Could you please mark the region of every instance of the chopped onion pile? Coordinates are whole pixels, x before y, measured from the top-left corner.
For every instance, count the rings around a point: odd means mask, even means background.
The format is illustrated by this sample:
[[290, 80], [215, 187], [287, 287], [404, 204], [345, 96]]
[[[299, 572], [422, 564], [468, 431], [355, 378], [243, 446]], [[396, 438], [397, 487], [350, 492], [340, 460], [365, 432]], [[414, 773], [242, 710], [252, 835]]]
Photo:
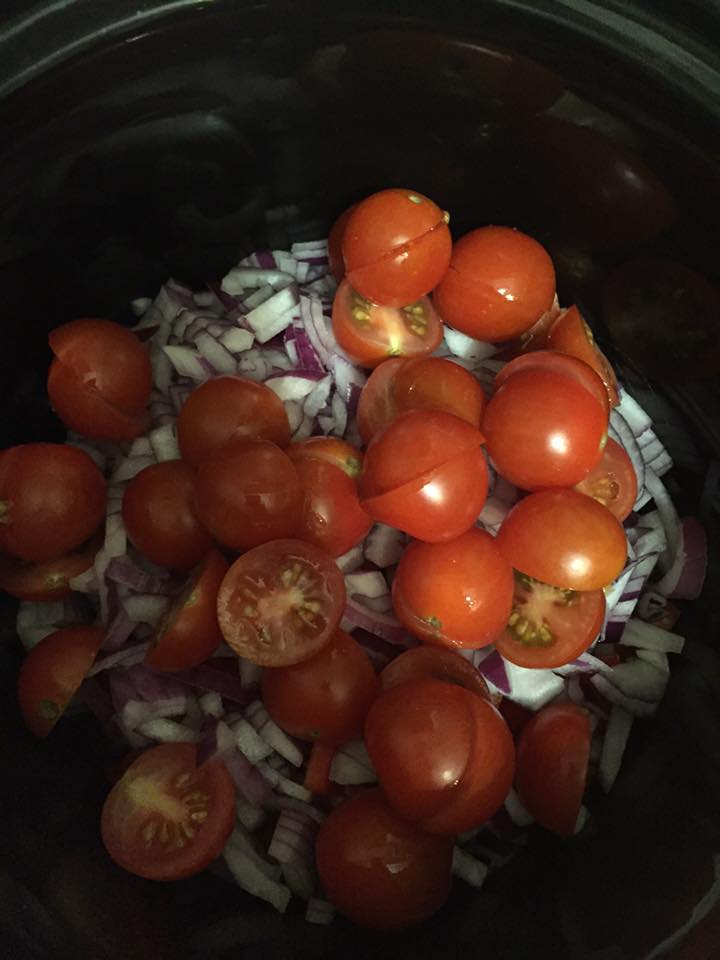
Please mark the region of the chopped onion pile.
[[[247, 256], [223, 278], [221, 285], [197, 294], [171, 279], [152, 301], [141, 299], [132, 304], [149, 345], [154, 374], [151, 431], [129, 444], [93, 443], [72, 435], [68, 441], [85, 450], [110, 478], [104, 542], [92, 569], [73, 580], [74, 599], [57, 603], [20, 603], [16, 630], [27, 650], [56, 628], [96, 618], [107, 629], [101, 652], [79, 696], [104, 724], [135, 748], [166, 742], [196, 742], [200, 758], [222, 757], [238, 789], [237, 822], [223, 854], [229, 873], [242, 888], [284, 912], [293, 894], [306, 900], [308, 922], [329, 924], [335, 911], [318, 893], [313, 856], [314, 836], [324, 814], [301, 781], [309, 746], [291, 739], [271, 720], [258, 696], [261, 669], [241, 659], [237, 672], [221, 669], [212, 662], [168, 676], [142, 666], [153, 632], [181, 585], [170, 573], [147, 562], [128, 542], [120, 511], [126, 483], [148, 465], [179, 457], [174, 421], [184, 402], [196, 385], [220, 374], [237, 374], [268, 385], [284, 403], [295, 440], [323, 434], [360, 442], [353, 412], [366, 377], [337, 346], [329, 323], [335, 284], [328, 271], [327, 243], [319, 241]], [[607, 619], [591, 650], [561, 668], [528, 670], [505, 661], [493, 647], [467, 652], [484, 676], [497, 702], [504, 696], [534, 711], [556, 700], [586, 705], [594, 717], [593, 749], [603, 790], [612, 789], [634, 719], [654, 714], [669, 678], [668, 655], [682, 652], [683, 638], [665, 629], [672, 618], [668, 600], [699, 595], [707, 562], [704, 532], [695, 518], [679, 518], [661, 477], [673, 466], [646, 413], [629, 393], [621, 389], [619, 405], [611, 413], [610, 434], [629, 454], [639, 480], [635, 512], [627, 523], [628, 557], [624, 571], [606, 590]], [[345, 575], [348, 601], [342, 626], [356, 636], [378, 669], [416, 642], [394, 617], [388, 579], [408, 542], [404, 534], [376, 523], [364, 542], [336, 561]], [[504, 807], [488, 825], [460, 838], [453, 860], [454, 875], [480, 888], [490, 869], [506, 861], [522, 843], [532, 818], [511, 790]], [[488, 390], [502, 364], [497, 348], [447, 327], [439, 353], [469, 369]], [[340, 745], [331, 763], [330, 780], [351, 789], [377, 780], [362, 741]], [[521, 492], [491, 470], [489, 496], [477, 523], [494, 534]], [[269, 844], [263, 850], [255, 835], [271, 816], [276, 819]], [[222, 645], [215, 657], [236, 656]]]

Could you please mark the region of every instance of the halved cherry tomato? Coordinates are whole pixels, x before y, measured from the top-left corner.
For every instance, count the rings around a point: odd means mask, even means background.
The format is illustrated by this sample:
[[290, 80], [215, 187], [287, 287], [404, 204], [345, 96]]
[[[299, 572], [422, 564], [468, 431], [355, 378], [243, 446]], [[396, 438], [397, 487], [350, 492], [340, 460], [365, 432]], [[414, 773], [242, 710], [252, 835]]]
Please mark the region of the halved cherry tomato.
[[583, 318], [577, 306], [573, 305], [561, 313], [550, 328], [547, 339], [547, 348], [581, 359], [594, 370], [602, 380], [607, 390], [610, 403], [613, 407], [619, 402], [616, 376], [609, 361], [605, 355], [597, 346], [590, 328]]
[[625, 450], [613, 438], [608, 438], [601, 460], [576, 487], [578, 491], [591, 497], [608, 508], [618, 520], [623, 521], [631, 513], [637, 497], [637, 477], [633, 464]]
[[284, 447], [290, 442], [291, 433], [284, 404], [267, 385], [230, 375], [213, 378], [198, 386], [190, 395], [181, 408], [177, 422], [178, 443], [183, 458], [196, 468], [208, 457], [230, 441], [237, 439], [263, 439]]
[[233, 550], [245, 550], [274, 539], [295, 535], [301, 521], [303, 502], [302, 485], [296, 467], [279, 447], [270, 441], [260, 440], [236, 439], [222, 446], [202, 461], [197, 474], [195, 490], [195, 508], [201, 523], [219, 543]]
[[358, 924], [380, 930], [402, 928], [432, 915], [446, 902], [451, 889], [452, 839], [445, 837], [431, 836], [393, 811], [379, 789], [363, 790], [346, 800], [332, 811], [319, 830], [315, 849], [319, 878], [326, 895], [344, 915]]
[[232, 565], [221, 585], [217, 601], [220, 626], [226, 642], [238, 654], [261, 666], [290, 666], [312, 657], [326, 645], [340, 622], [346, 601], [345, 580], [335, 562], [318, 548], [299, 540], [277, 540], [248, 551]]
[[68, 444], [29, 443], [0, 451], [0, 549], [21, 560], [36, 562], [56, 559], [73, 550], [94, 534], [105, 517], [106, 485], [101, 471], [85, 452]]
[[413, 543], [408, 546], [400, 561], [392, 586], [393, 606], [398, 619], [413, 633], [428, 643], [476, 649], [492, 643], [503, 631], [510, 615], [513, 595], [513, 570], [500, 553], [492, 536], [478, 528], [472, 528], [456, 539], [442, 543]]
[[29, 601], [53, 601], [63, 599], [70, 596], [72, 592], [69, 581], [88, 570], [93, 564], [103, 541], [102, 536], [94, 538], [63, 557], [34, 564], [30, 564], [0, 557], [0, 589], [19, 599]]
[[190, 577], [188, 583], [157, 629], [153, 646], [144, 659], [145, 665], [161, 670], [181, 670], [195, 666], [205, 661], [213, 652], [222, 640], [216, 609], [219, 588], [228, 569], [228, 563], [217, 550], [213, 549], [208, 552], [196, 571]]
[[609, 399], [606, 387], [596, 372], [585, 362], [575, 357], [553, 350], [542, 349], [523, 354], [514, 358], [499, 370], [495, 377], [494, 386], [496, 390], [514, 374], [529, 370], [540, 370], [566, 376], [582, 386], [594, 396], [605, 412], [609, 416]]
[[525, 668], [553, 668], [569, 663], [585, 651], [596, 638], [602, 626], [606, 606], [604, 593], [601, 589], [578, 592], [550, 586], [517, 573], [512, 609], [507, 628], [496, 641], [497, 650], [509, 661]]
[[48, 389], [51, 404], [59, 416], [68, 427], [95, 439], [117, 440], [130, 439], [147, 426], [149, 421], [146, 409], [152, 387], [152, 371], [147, 350], [134, 333], [118, 324], [102, 319], [78, 319], [62, 325], [49, 334], [49, 343], [55, 357], [50, 370]]
[[294, 463], [303, 458], [319, 459], [327, 462], [339, 468], [354, 480], [361, 474], [363, 459], [363, 454], [361, 450], [344, 440], [336, 437], [321, 437], [317, 436], [291, 444], [284, 450]]
[[141, 471], [126, 485], [122, 507], [122, 515], [130, 539], [136, 548], [153, 563], [175, 569], [187, 569], [200, 562], [213, 545], [213, 540], [199, 521], [195, 507], [195, 472], [188, 464], [180, 460], [156, 463]]
[[376, 497], [420, 477], [464, 452], [479, 448], [484, 439], [482, 434], [463, 420], [446, 412], [431, 410], [411, 410], [398, 415], [384, 430], [374, 436], [366, 451], [359, 487], [361, 496], [365, 498]]
[[561, 311], [556, 297], [548, 310], [542, 314], [535, 324], [522, 334], [520, 338], [520, 347], [523, 352], [528, 352], [546, 348], [548, 334], [551, 328]]
[[443, 321], [474, 338], [492, 342], [512, 339], [530, 328], [552, 304], [555, 293], [555, 272], [549, 255], [537, 241], [515, 229], [499, 226], [487, 226], [468, 233], [454, 244], [449, 268], [433, 294], [433, 299]]
[[342, 247], [346, 225], [352, 212], [357, 204], [353, 204], [340, 214], [331, 227], [328, 237], [328, 256], [330, 271], [337, 282], [340, 283], [345, 275], [345, 265], [342, 252]]
[[316, 795], [324, 795], [330, 792], [333, 784], [330, 780], [330, 769], [336, 750], [335, 746], [315, 741], [313, 745], [306, 765], [303, 786], [312, 793]]
[[361, 500], [361, 505], [375, 520], [395, 527], [418, 539], [433, 543], [456, 538], [473, 526], [486, 500], [488, 484], [487, 465], [481, 447], [463, 452], [432, 470], [413, 480], [378, 496]]
[[406, 360], [398, 369], [393, 380], [392, 393], [397, 412], [413, 409], [428, 409], [444, 411], [466, 421], [475, 427], [479, 427], [485, 402], [485, 395], [479, 382], [470, 372], [451, 360], [437, 357], [424, 357]]
[[341, 556], [366, 537], [372, 525], [372, 519], [360, 505], [356, 483], [341, 469], [331, 463], [314, 458], [302, 457], [294, 463], [302, 486], [304, 498], [301, 519], [293, 532], [300, 538], [324, 550], [332, 557]]
[[337, 744], [361, 737], [366, 715], [379, 690], [379, 683], [367, 654], [355, 640], [342, 630], [336, 630], [329, 642], [314, 656], [294, 665], [276, 668], [266, 668], [262, 675], [262, 699], [271, 717], [285, 732], [304, 740], [317, 740], [330, 744]]
[[357, 204], [347, 220], [342, 243], [342, 251], [348, 279], [354, 288], [371, 301], [393, 307], [401, 307], [415, 302], [434, 288], [447, 270], [452, 246], [451, 236], [447, 224], [449, 218], [438, 206], [426, 197], [410, 190], [395, 188], [378, 192]]
[[479, 670], [457, 653], [446, 648], [423, 645], [407, 650], [391, 661], [380, 673], [380, 682], [382, 689], [386, 690], [412, 680], [430, 678], [458, 685], [485, 699], [490, 699], [487, 683]]
[[189, 743], [172, 743], [154, 747], [144, 752], [135, 760], [108, 794], [102, 811], [101, 828], [103, 843], [114, 861], [129, 872], [148, 879], [167, 881], [181, 879], [201, 872], [221, 853], [235, 822], [235, 789], [228, 771], [219, 759], [212, 759], [197, 767], [197, 746]]
[[489, 402], [483, 420], [482, 428], [487, 438], [487, 451], [498, 471], [505, 479], [524, 490], [572, 486], [580, 482], [600, 461], [607, 436], [607, 415], [599, 403], [580, 385], [564, 375], [541, 369], [526, 369], [512, 375], [497, 389]]
[[106, 632], [100, 627], [78, 626], [62, 628], [49, 635], [32, 648], [23, 662], [18, 679], [18, 697], [24, 721], [31, 731], [42, 738], [48, 735], [77, 691], [94, 661]]
[[365, 444], [369, 443], [374, 434], [390, 423], [396, 414], [394, 399], [392, 389], [395, 373], [406, 361], [399, 357], [385, 360], [373, 370], [360, 394], [357, 411], [357, 422], [360, 435]]
[[332, 316], [333, 332], [340, 347], [358, 364], [368, 367], [374, 367], [391, 357], [401, 356], [405, 357], [422, 356], [433, 352], [442, 341], [442, 324], [430, 300], [425, 296], [402, 307], [383, 305], [368, 300], [351, 287], [347, 279], [340, 284], [334, 299]]
[[587, 711], [573, 704], [546, 706], [528, 722], [520, 736], [517, 755], [516, 787], [523, 803], [541, 825], [563, 836], [573, 836], [585, 788], [590, 748], [590, 720]]
[[497, 534], [496, 541], [501, 552], [515, 569], [533, 578], [556, 587], [584, 591], [600, 589], [614, 580], [623, 568], [627, 554], [627, 542], [624, 530], [612, 513], [596, 501], [574, 490], [548, 490], [531, 494], [520, 501], [511, 509]]

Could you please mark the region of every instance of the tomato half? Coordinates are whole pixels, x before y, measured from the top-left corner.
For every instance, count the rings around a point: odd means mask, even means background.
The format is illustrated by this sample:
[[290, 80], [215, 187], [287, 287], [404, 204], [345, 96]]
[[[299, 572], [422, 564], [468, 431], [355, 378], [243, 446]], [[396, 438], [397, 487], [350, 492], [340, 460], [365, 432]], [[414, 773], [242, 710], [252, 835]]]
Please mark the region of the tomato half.
[[618, 520], [623, 521], [631, 513], [637, 497], [637, 476], [632, 462], [623, 447], [611, 438], [608, 438], [601, 460], [576, 487], [578, 491], [591, 497], [606, 507]]
[[314, 656], [294, 665], [276, 668], [266, 668], [262, 675], [262, 699], [271, 717], [285, 732], [304, 740], [318, 740], [328, 744], [339, 744], [362, 736], [364, 720], [379, 691], [379, 683], [367, 654], [354, 639], [342, 630], [336, 630], [329, 642]]
[[314, 741], [306, 765], [303, 786], [312, 793], [316, 795], [324, 795], [331, 792], [333, 786], [330, 777], [331, 764], [337, 748], [333, 745]]
[[597, 637], [603, 623], [606, 605], [604, 592], [600, 589], [581, 592], [556, 588], [519, 574], [517, 574], [512, 609], [507, 628], [495, 642], [500, 654], [511, 662], [526, 668], [555, 668], [570, 662], [584, 652]]
[[361, 500], [361, 504], [368, 514], [376, 520], [401, 530], [418, 539], [433, 543], [457, 538], [473, 526], [487, 498], [488, 480], [487, 465], [481, 447], [466, 451], [417, 478], [378, 496]]
[[189, 743], [173, 743], [158, 746], [145, 751], [135, 760], [108, 794], [102, 811], [101, 828], [103, 842], [112, 860], [131, 873], [151, 880], [170, 881], [191, 876], [204, 870], [222, 851], [235, 823], [235, 788], [227, 770], [219, 759], [212, 759], [197, 767], [197, 746]]
[[18, 698], [24, 721], [31, 731], [41, 737], [47, 736], [51, 731], [80, 686], [97, 655], [105, 633], [101, 627], [79, 626], [61, 628], [39, 642], [25, 657], [18, 678]]
[[357, 204], [348, 218], [342, 242], [342, 251], [348, 279], [354, 288], [371, 301], [393, 307], [401, 307], [415, 302], [434, 288], [447, 270], [452, 247], [451, 237], [447, 224], [449, 218], [432, 200], [410, 190], [394, 188], [378, 192]]
[[93, 564], [103, 541], [103, 536], [92, 539], [66, 555], [57, 559], [31, 564], [0, 557], [0, 589], [19, 599], [29, 601], [53, 601], [63, 599], [71, 595], [70, 580], [88, 570]]
[[610, 403], [613, 407], [619, 402], [617, 379], [610, 363], [606, 356], [597, 346], [590, 328], [582, 316], [577, 306], [573, 305], [561, 313], [552, 325], [547, 338], [547, 347], [583, 361], [593, 369], [603, 381], [607, 390]]
[[516, 373], [532, 370], [540, 370], [562, 375], [581, 385], [594, 396], [605, 412], [609, 416], [609, 399], [607, 390], [600, 377], [587, 363], [575, 357], [553, 350], [544, 349], [530, 352], [516, 357], [499, 370], [496, 375], [494, 385], [496, 390]]
[[55, 559], [73, 550], [94, 534], [105, 517], [106, 483], [100, 470], [85, 452], [70, 445], [46, 443], [30, 443], [0, 451], [0, 549], [21, 560], [36, 562]]
[[340, 283], [345, 275], [345, 265], [342, 252], [342, 247], [346, 226], [349, 218], [356, 205], [353, 204], [340, 214], [333, 224], [329, 232], [328, 239], [328, 258], [330, 271], [337, 282]]
[[487, 683], [478, 669], [460, 655], [451, 650], [441, 647], [423, 645], [407, 650], [391, 661], [380, 673], [380, 684], [384, 691], [408, 681], [425, 678], [432, 678], [447, 683], [456, 684], [485, 699], [490, 699]]
[[361, 496], [365, 498], [376, 497], [418, 478], [466, 451], [479, 448], [484, 439], [481, 433], [466, 422], [457, 417], [442, 411], [426, 410], [411, 410], [398, 415], [384, 430], [374, 436], [366, 451], [359, 487]]
[[536, 240], [517, 230], [499, 226], [489, 226], [471, 231], [454, 244], [449, 268], [432, 297], [443, 321], [474, 338], [493, 342], [511, 339], [529, 329], [552, 304], [555, 293], [555, 272], [549, 254]]
[[368, 367], [374, 367], [391, 357], [401, 356], [405, 357], [422, 356], [433, 352], [439, 345], [442, 339], [442, 324], [430, 300], [426, 296], [402, 307], [383, 305], [368, 300], [351, 287], [348, 280], [342, 280], [334, 299], [332, 316], [333, 332], [340, 347], [358, 364]]
[[248, 551], [231, 566], [221, 585], [217, 601], [220, 626], [226, 642], [238, 654], [261, 666], [290, 666], [312, 657], [324, 647], [339, 624], [345, 607], [346, 593], [343, 575], [332, 559], [316, 547], [299, 540], [277, 540]]
[[222, 640], [217, 614], [217, 599], [220, 585], [228, 569], [228, 563], [217, 550], [211, 549], [191, 576], [186, 586], [156, 631], [153, 646], [145, 658], [145, 665], [161, 670], [181, 670], [195, 666], [205, 661], [213, 652]]
[[391, 358], [384, 361], [373, 370], [361, 391], [357, 411], [357, 422], [360, 435], [365, 444], [369, 443], [374, 434], [389, 424], [396, 414], [395, 403], [392, 389], [395, 373], [406, 361], [401, 358]]
[[496, 536], [497, 547], [513, 567], [533, 578], [557, 587], [580, 591], [597, 590], [612, 582], [622, 570], [627, 556], [627, 540], [622, 526], [607, 508], [575, 490], [549, 490], [531, 494], [512, 507]]
[[50, 370], [48, 389], [51, 404], [59, 416], [68, 427], [96, 439], [117, 440], [130, 439], [148, 425], [146, 409], [152, 387], [152, 371], [147, 350], [132, 331], [108, 320], [87, 318], [71, 321], [53, 330], [49, 336], [49, 343], [55, 357]]
[[591, 731], [589, 713], [574, 704], [549, 705], [537, 713], [525, 726], [520, 736], [517, 755], [516, 787], [523, 803], [541, 825], [563, 836], [573, 836], [585, 788], [590, 748]]
[[363, 461], [363, 454], [361, 450], [344, 440], [336, 437], [322, 437], [318, 436], [290, 444], [285, 451], [290, 458], [295, 463], [304, 458], [319, 459], [338, 467], [354, 480], [360, 475]]
[[177, 422], [178, 443], [183, 459], [197, 467], [209, 456], [230, 441], [237, 439], [263, 439], [284, 447], [290, 442], [291, 432], [284, 404], [268, 386], [237, 376], [220, 376], [203, 383], [192, 392], [181, 408]]
[[446, 902], [451, 889], [452, 842], [450, 838], [429, 835], [394, 812], [379, 789], [360, 791], [334, 809], [321, 826], [316, 841], [316, 860], [320, 881], [327, 897], [350, 920], [367, 927], [382, 930], [402, 928], [432, 915]]
[[342, 470], [331, 463], [317, 459], [304, 457], [296, 460], [295, 465], [303, 490], [304, 498], [300, 522], [293, 532], [301, 539], [305, 540], [324, 550], [332, 557], [341, 556], [366, 537], [372, 525], [372, 519], [360, 505], [356, 483]]
[[195, 472], [186, 462], [175, 460], [154, 464], [144, 469], [128, 482], [123, 496], [122, 515], [130, 539], [139, 552], [155, 564], [175, 569], [187, 569], [200, 562], [213, 545], [213, 540], [199, 521], [195, 507]]
[[513, 594], [513, 570], [498, 549], [492, 536], [478, 528], [472, 528], [456, 539], [442, 543], [413, 543], [408, 546], [400, 561], [392, 586], [393, 604], [398, 619], [413, 633], [427, 642], [451, 647], [480, 648], [493, 642], [504, 631], [511, 609]]
[[300, 523], [303, 504], [303, 489], [297, 469], [280, 447], [269, 441], [237, 439], [222, 446], [202, 461], [197, 473], [195, 491], [195, 508], [201, 523], [219, 543], [233, 550], [245, 550], [274, 539], [295, 535]]
[[524, 490], [571, 486], [581, 481], [600, 461], [607, 436], [607, 413], [585, 388], [564, 375], [541, 369], [527, 369], [511, 375], [496, 391], [489, 402], [483, 420], [482, 428], [487, 440], [487, 451], [498, 471], [504, 478]]
[[485, 395], [479, 382], [469, 371], [451, 360], [437, 357], [407, 359], [397, 371], [393, 380], [392, 394], [397, 412], [413, 409], [427, 409], [444, 411], [466, 421], [475, 427], [479, 427], [485, 402]]

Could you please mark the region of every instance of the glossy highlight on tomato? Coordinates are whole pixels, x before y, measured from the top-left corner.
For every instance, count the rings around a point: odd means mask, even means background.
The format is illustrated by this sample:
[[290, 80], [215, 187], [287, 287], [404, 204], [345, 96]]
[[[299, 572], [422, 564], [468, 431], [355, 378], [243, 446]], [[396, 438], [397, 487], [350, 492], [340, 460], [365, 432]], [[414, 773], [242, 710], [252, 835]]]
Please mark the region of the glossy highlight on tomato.
[[303, 492], [303, 505], [300, 519], [293, 532], [300, 538], [324, 550], [332, 557], [339, 557], [364, 539], [372, 527], [372, 519], [360, 505], [356, 483], [342, 469], [327, 461], [309, 457], [301, 457], [294, 462]]
[[499, 370], [495, 377], [495, 390], [499, 389], [508, 379], [516, 373], [532, 370], [539, 370], [565, 376], [585, 388], [599, 403], [608, 417], [609, 413], [609, 399], [607, 390], [600, 377], [594, 369], [582, 360], [555, 350], [543, 349], [522, 354], [512, 359]]

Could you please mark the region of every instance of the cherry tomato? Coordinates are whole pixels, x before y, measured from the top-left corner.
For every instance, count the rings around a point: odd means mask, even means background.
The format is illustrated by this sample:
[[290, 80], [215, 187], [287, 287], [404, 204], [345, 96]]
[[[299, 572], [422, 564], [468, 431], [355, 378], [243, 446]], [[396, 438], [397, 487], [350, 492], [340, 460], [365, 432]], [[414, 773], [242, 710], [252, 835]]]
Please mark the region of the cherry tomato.
[[511, 376], [497, 389], [488, 404], [482, 427], [487, 439], [487, 451], [498, 471], [505, 479], [524, 490], [571, 486], [581, 481], [600, 461], [607, 436], [607, 414], [586, 389], [564, 375], [541, 369], [526, 369]]
[[452, 842], [450, 838], [428, 835], [417, 826], [403, 819], [390, 808], [379, 789], [360, 791], [334, 809], [322, 825], [317, 836], [315, 854], [320, 881], [327, 897], [351, 920], [366, 927], [382, 930], [402, 928], [432, 915], [446, 902], [451, 889]]
[[454, 651], [441, 647], [423, 645], [407, 650], [391, 661], [380, 673], [380, 682], [382, 689], [386, 690], [409, 681], [424, 678], [431, 678], [460, 686], [485, 699], [490, 699], [487, 683], [478, 669]]
[[336, 293], [333, 305], [332, 321], [335, 338], [342, 349], [358, 364], [368, 367], [374, 367], [390, 357], [401, 356], [405, 357], [422, 356], [433, 352], [439, 345], [442, 339], [442, 323], [428, 298], [424, 297], [403, 307], [397, 307], [377, 304], [363, 297], [349, 285], [348, 280], [343, 280]]
[[623, 521], [631, 513], [637, 497], [637, 478], [633, 464], [625, 450], [614, 439], [608, 438], [601, 460], [596, 466], [576, 487], [578, 491], [591, 497], [608, 508], [618, 520]]
[[316, 795], [324, 795], [331, 792], [333, 784], [330, 780], [330, 772], [332, 761], [336, 751], [336, 746], [314, 741], [306, 766], [303, 786], [312, 793]]
[[477, 528], [472, 528], [456, 539], [442, 543], [411, 543], [400, 560], [392, 586], [393, 604], [396, 615], [406, 628], [426, 642], [455, 648], [460, 647], [476, 649], [492, 643], [503, 631], [510, 615], [513, 595], [513, 570], [500, 553], [491, 535]]
[[284, 404], [268, 386], [236, 376], [220, 376], [203, 383], [192, 392], [180, 410], [177, 422], [178, 443], [183, 459], [196, 467], [228, 442], [237, 439], [263, 439], [284, 447], [290, 442], [291, 432]]
[[200, 523], [195, 508], [195, 473], [189, 465], [179, 460], [152, 464], [133, 477], [125, 488], [122, 510], [123, 518], [130, 539], [140, 553], [156, 564], [176, 569], [187, 569], [200, 562], [213, 545], [212, 539]]
[[622, 570], [627, 556], [627, 541], [623, 528], [611, 512], [596, 501], [574, 490], [548, 490], [528, 495], [512, 508], [498, 531], [496, 542], [502, 554], [515, 569], [547, 584], [572, 590], [586, 591], [600, 589], [614, 580]]
[[462, 453], [472, 449], [478, 449], [484, 438], [480, 432], [461, 419], [443, 411], [423, 410], [411, 410], [397, 416], [388, 426], [374, 437], [367, 448], [359, 484], [361, 497], [375, 497], [418, 478]]
[[294, 531], [298, 537], [324, 550], [332, 557], [341, 556], [366, 537], [372, 525], [372, 519], [360, 505], [356, 484], [347, 474], [332, 464], [318, 459], [303, 457], [296, 461], [295, 465], [304, 493], [302, 516], [299, 524]]
[[395, 373], [406, 361], [401, 358], [392, 358], [384, 361], [373, 370], [360, 394], [357, 411], [357, 422], [360, 435], [365, 444], [369, 443], [374, 434], [389, 424], [396, 414], [395, 403], [392, 389]]
[[0, 549], [18, 559], [34, 562], [56, 559], [73, 550], [88, 539], [98, 528], [105, 517], [106, 485], [101, 471], [84, 451], [70, 445], [43, 443], [30, 443], [0, 451]]
[[547, 338], [547, 347], [583, 361], [593, 369], [603, 381], [607, 391], [610, 404], [614, 406], [619, 402], [617, 379], [610, 363], [605, 355], [597, 346], [590, 328], [583, 318], [577, 306], [573, 305], [561, 313], [550, 328]]
[[233, 550], [245, 550], [274, 539], [295, 535], [301, 521], [303, 502], [302, 484], [295, 466], [281, 449], [270, 441], [238, 439], [223, 445], [201, 463], [197, 474], [195, 492], [195, 507], [201, 523], [219, 543]]
[[590, 748], [591, 729], [588, 712], [573, 704], [546, 706], [528, 722], [520, 736], [517, 755], [516, 787], [523, 803], [541, 825], [563, 836], [573, 836], [585, 788]]
[[449, 218], [428, 198], [407, 189], [394, 188], [375, 193], [356, 205], [346, 223], [342, 247], [347, 276], [354, 289], [371, 301], [391, 307], [401, 307], [416, 302], [436, 286], [447, 270], [452, 248], [450, 232], [447, 225]]
[[319, 459], [327, 462], [341, 469], [354, 480], [360, 475], [363, 461], [363, 454], [361, 450], [342, 439], [334, 437], [311, 437], [307, 439], [291, 444], [285, 451], [292, 461], [296, 463], [303, 458]]
[[217, 614], [217, 600], [219, 588], [228, 569], [228, 564], [223, 556], [213, 548], [207, 554], [168, 613], [163, 619], [155, 634], [154, 645], [145, 658], [145, 665], [161, 670], [178, 670], [187, 669], [204, 662], [213, 652], [222, 640]]
[[454, 244], [449, 268], [433, 295], [434, 303], [444, 322], [476, 339], [493, 342], [511, 339], [529, 329], [552, 304], [555, 293], [555, 272], [549, 255], [537, 241], [515, 229], [499, 226], [487, 226], [470, 232]]
[[152, 387], [152, 371], [147, 350], [134, 333], [118, 324], [102, 319], [78, 319], [62, 325], [49, 334], [49, 343], [55, 357], [51, 367], [48, 383], [50, 401], [57, 414], [69, 428], [95, 439], [118, 440], [131, 439], [149, 425], [146, 409]]
[[487, 464], [482, 450], [478, 447], [463, 452], [423, 475], [384, 494], [361, 500], [361, 505], [375, 520], [395, 527], [418, 539], [430, 542], [439, 542], [456, 538], [473, 526], [486, 500], [488, 484]]
[[606, 606], [604, 592], [600, 589], [580, 592], [556, 588], [518, 573], [510, 618], [506, 629], [496, 641], [497, 648], [505, 659], [525, 668], [555, 668], [570, 662], [584, 652], [597, 637], [604, 619]]
[[407, 360], [399, 367], [393, 380], [392, 393], [397, 412], [413, 409], [427, 409], [444, 411], [466, 421], [475, 427], [479, 427], [485, 402], [485, 395], [479, 382], [470, 372], [451, 360], [437, 357], [424, 357]]
[[18, 697], [24, 721], [32, 732], [41, 737], [48, 735], [77, 691], [94, 661], [106, 632], [100, 627], [79, 626], [61, 628], [39, 642], [27, 655], [22, 665], [18, 679]]
[[177, 880], [199, 873], [221, 854], [235, 822], [235, 789], [228, 771], [219, 759], [211, 759], [197, 767], [197, 746], [189, 743], [168, 743], [148, 749], [136, 759], [108, 794], [102, 811], [101, 828], [103, 842], [112, 860], [131, 873], [152, 880]]
[[516, 373], [532, 370], [540, 370], [562, 375], [581, 385], [594, 396], [605, 412], [609, 416], [609, 399], [607, 390], [598, 374], [585, 362], [575, 357], [552, 350], [537, 350], [516, 357], [508, 363], [496, 374], [494, 386], [496, 390]]
[[318, 740], [328, 744], [338, 744], [361, 737], [366, 715], [379, 690], [379, 683], [369, 659], [360, 645], [344, 631], [337, 629], [329, 642], [314, 656], [294, 665], [276, 668], [266, 668], [262, 675], [262, 699], [271, 717], [285, 732], [304, 740]]
[[0, 557], [0, 589], [19, 599], [29, 601], [53, 601], [63, 599], [71, 595], [70, 580], [87, 571], [93, 564], [103, 541], [103, 536], [92, 539], [66, 555], [57, 559], [31, 564]]
[[217, 603], [220, 626], [226, 642], [238, 654], [261, 666], [290, 666], [312, 657], [326, 645], [339, 623], [345, 607], [346, 595], [344, 577], [334, 561], [318, 548], [299, 540], [277, 540], [248, 551], [232, 565], [221, 585]]
[[340, 283], [345, 275], [345, 265], [342, 252], [342, 247], [344, 236], [346, 226], [350, 216], [356, 205], [354, 203], [344, 211], [336, 220], [330, 230], [328, 237], [328, 256], [330, 271], [337, 282]]

